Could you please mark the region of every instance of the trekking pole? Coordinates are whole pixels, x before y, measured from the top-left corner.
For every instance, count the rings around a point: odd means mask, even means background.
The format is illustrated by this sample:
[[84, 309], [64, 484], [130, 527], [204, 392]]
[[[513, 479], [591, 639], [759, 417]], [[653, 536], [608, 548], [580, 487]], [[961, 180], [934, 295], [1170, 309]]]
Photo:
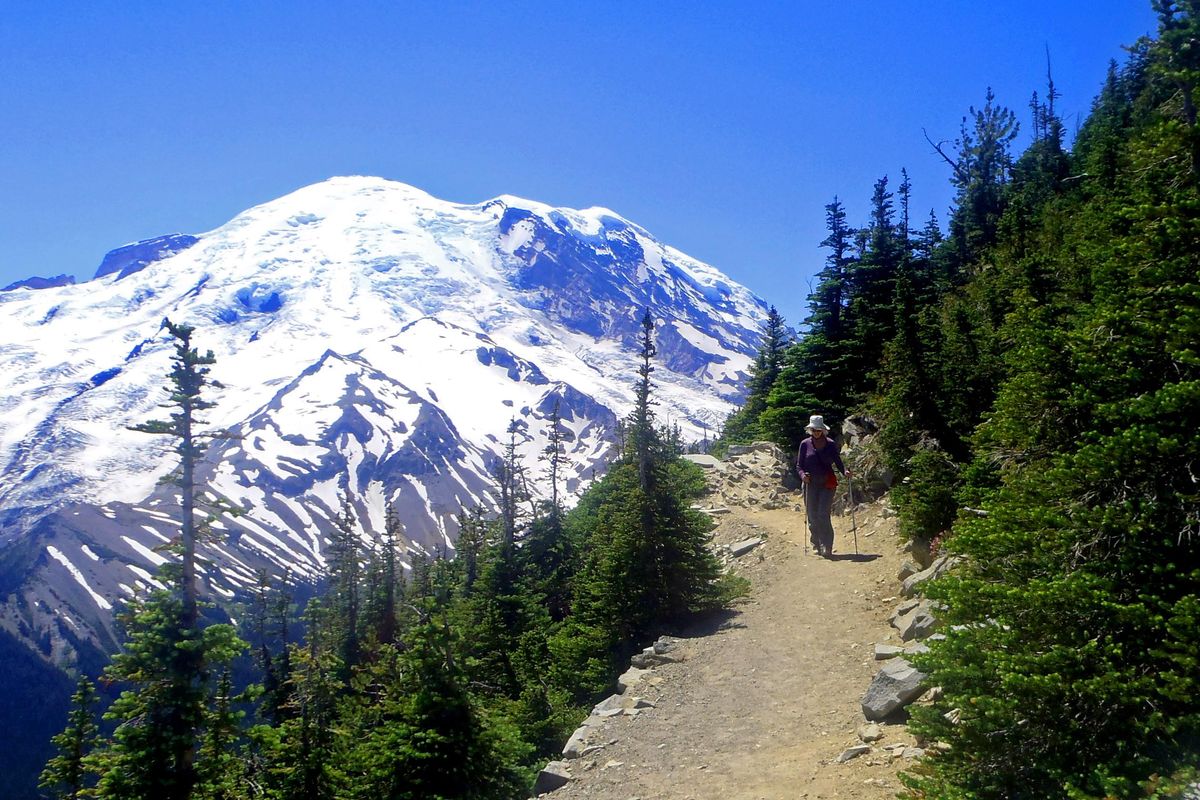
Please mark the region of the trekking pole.
[[804, 555], [807, 556], [808, 551], [807, 546], [808, 542], [812, 535], [811, 530], [810, 523], [807, 511], [807, 501], [808, 485], [801, 478], [801, 487], [803, 500], [805, 524], [803, 546]]
[[847, 473], [847, 490], [849, 498], [850, 511], [852, 522], [852, 529], [854, 537], [855, 554], [858, 555], [857, 530], [856, 520], [854, 512], [854, 501], [852, 483], [852, 477]]
[[804, 555], [807, 556], [807, 543], [811, 533], [809, 525], [807, 510], [807, 487], [802, 480], [801, 485], [804, 509], [805, 527], [804, 531], [803, 548]]

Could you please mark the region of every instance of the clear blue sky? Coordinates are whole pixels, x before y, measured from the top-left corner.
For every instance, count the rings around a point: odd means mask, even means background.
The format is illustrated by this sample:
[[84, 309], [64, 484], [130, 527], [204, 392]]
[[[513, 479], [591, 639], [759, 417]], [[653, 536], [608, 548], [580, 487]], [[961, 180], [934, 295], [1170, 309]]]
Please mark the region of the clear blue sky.
[[681, 250], [713, 264], [778, 306], [792, 325], [803, 313], [810, 278], [822, 263], [823, 207], [836, 193], [846, 202], [853, 223], [862, 222], [874, 180], [907, 167], [914, 186], [914, 216], [922, 220], [932, 207], [944, 221], [951, 198], [946, 169], [923, 138], [952, 139], [969, 105], [981, 105], [987, 86], [1026, 123], [1029, 95], [1043, 89], [1047, 46], [1068, 127], [1086, 114], [1111, 58], [1124, 59], [1121, 47], [1156, 28], [1148, 0], [830, 2], [374, 2], [195, 0], [5, 0], [0, 18], [0, 286], [31, 275], [91, 277], [107, 249], [162, 233], [210, 231], [243, 209], [336, 174], [369, 174], [407, 182], [453, 202], [478, 202], [505, 192], [557, 205], [610, 207]]

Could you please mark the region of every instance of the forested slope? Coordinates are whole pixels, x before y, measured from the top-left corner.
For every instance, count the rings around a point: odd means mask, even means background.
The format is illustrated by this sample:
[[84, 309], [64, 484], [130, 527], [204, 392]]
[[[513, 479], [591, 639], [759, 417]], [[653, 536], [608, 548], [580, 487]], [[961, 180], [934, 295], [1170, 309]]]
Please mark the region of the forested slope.
[[907, 179], [893, 196], [886, 178], [875, 184], [870, 220], [853, 230], [836, 198], [828, 207], [827, 259], [799, 342], [763, 347], [750, 401], [726, 426], [729, 441], [766, 436], [793, 447], [809, 414], [823, 412], [830, 421], [861, 413], [880, 426], [877, 477], [890, 472], [905, 535], [967, 556], [965, 566], [931, 592], [948, 605], [948, 637], [918, 662], [946, 692], [939, 703], [917, 712], [919, 730], [952, 746], [909, 776], [909, 796], [919, 798], [1081, 798], [1166, 796], [1195, 778], [1200, 761], [1200, 503], [1198, 499], [1200, 392], [1200, 90], [1200, 4], [1159, 1], [1160, 34], [1134, 44], [1125, 65], [1112, 64], [1091, 113], [1068, 150], [1052, 81], [1032, 102], [1032, 142], [1017, 155], [1018, 117], [988, 93], [983, 107], [970, 109], [955, 143], [937, 143], [958, 193], [945, 238], [935, 223], [911, 230]]

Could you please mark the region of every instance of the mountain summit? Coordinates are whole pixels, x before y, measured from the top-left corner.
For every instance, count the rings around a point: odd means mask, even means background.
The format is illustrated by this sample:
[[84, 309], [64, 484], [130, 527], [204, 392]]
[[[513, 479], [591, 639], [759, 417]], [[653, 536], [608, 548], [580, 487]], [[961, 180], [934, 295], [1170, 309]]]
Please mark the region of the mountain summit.
[[346, 501], [365, 539], [382, 529], [385, 506], [395, 505], [413, 551], [452, 551], [461, 510], [491, 504], [488, 474], [512, 425], [532, 474], [555, 405], [567, 432], [567, 490], [577, 491], [604, 466], [614, 447], [617, 420], [631, 409], [640, 317], [647, 307], [657, 322], [659, 417], [693, 439], [715, 430], [737, 401], [765, 319], [765, 303], [715, 269], [659, 242], [642, 228], [605, 209], [571, 210], [505, 196], [472, 206], [445, 202], [405, 184], [369, 177], [339, 177], [250, 209], [208, 234], [171, 234], [117, 248], [88, 283], [0, 293], [0, 364], [0, 625], [55, 663], [70, 663], [83, 643], [112, 647], [112, 606], [153, 582], [163, 545], [175, 535], [176, 489], [159, 481], [175, 464], [163, 440], [133, 432], [126, 427], [159, 416], [171, 347], [160, 325], [163, 318], [195, 326], [194, 343], [216, 355], [208, 427], [231, 434], [211, 447], [197, 480], [215, 508], [203, 580], [214, 599], [233, 599], [253, 584], [257, 569], [304, 578], [320, 574], [326, 534]]

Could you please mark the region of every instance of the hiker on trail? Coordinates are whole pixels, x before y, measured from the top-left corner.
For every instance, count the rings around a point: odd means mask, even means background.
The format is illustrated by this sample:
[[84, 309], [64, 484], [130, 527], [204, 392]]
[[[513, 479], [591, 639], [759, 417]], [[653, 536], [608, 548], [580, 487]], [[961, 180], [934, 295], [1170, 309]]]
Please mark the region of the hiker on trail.
[[796, 467], [803, 485], [810, 540], [817, 555], [832, 558], [834, 533], [830, 516], [835, 492], [838, 482], [834, 467], [845, 476], [851, 475], [842, 462], [837, 443], [828, 436], [829, 430], [821, 415], [813, 415], [805, 429], [810, 435], [801, 442], [796, 458]]

